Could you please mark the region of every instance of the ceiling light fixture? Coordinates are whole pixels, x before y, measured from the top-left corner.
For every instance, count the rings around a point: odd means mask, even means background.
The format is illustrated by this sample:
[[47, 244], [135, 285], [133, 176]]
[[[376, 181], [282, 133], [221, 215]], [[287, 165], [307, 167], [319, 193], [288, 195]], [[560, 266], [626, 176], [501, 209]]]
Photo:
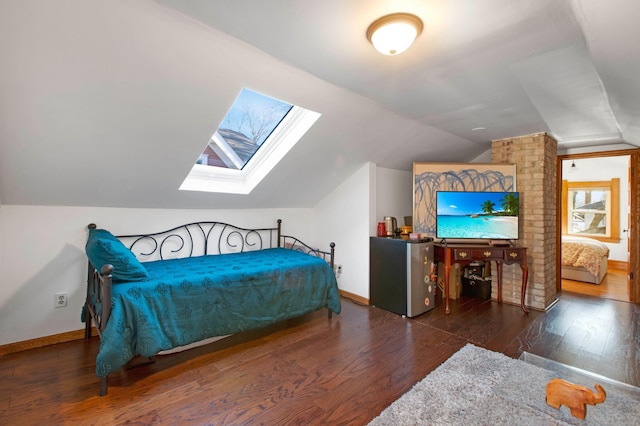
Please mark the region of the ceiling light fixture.
[[576, 166], [575, 161], [572, 161], [572, 163], [570, 167], [572, 168], [576, 168]]
[[410, 47], [416, 38], [422, 31], [423, 27], [423, 23], [421, 19], [413, 14], [403, 13], [394, 13], [380, 18], [373, 22], [367, 29], [367, 38], [378, 51], [385, 55], [396, 55], [402, 53]]

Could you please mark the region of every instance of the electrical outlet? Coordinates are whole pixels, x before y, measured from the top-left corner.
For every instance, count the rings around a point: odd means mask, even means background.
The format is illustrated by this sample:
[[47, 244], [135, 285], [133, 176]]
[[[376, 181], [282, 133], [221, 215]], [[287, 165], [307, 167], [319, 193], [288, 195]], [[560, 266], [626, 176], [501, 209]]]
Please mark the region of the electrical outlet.
[[342, 273], [342, 265], [336, 265], [336, 273], [337, 275], [341, 275]]
[[68, 296], [66, 292], [62, 292], [60, 293], [56, 293], [55, 296], [55, 300], [54, 307], [58, 308], [67, 306], [67, 296]]

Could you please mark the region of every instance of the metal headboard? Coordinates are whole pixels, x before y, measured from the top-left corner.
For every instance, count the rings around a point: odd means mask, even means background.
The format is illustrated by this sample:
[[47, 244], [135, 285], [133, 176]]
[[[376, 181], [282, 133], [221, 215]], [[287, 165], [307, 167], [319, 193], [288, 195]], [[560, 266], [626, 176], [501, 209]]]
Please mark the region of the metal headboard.
[[275, 228], [268, 228], [248, 229], [222, 222], [206, 221], [189, 223], [165, 231], [147, 234], [125, 235], [118, 235], [117, 238], [121, 241], [142, 261], [160, 260], [214, 254], [220, 254], [251, 251], [269, 248], [279, 247], [281, 220], [277, 220], [279, 225]]

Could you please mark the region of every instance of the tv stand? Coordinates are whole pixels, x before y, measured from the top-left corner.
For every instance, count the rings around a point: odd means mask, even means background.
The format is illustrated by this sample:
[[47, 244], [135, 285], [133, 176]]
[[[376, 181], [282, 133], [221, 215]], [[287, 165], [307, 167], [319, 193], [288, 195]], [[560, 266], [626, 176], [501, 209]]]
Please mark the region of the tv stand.
[[521, 308], [525, 314], [529, 314], [524, 304], [528, 277], [528, 270], [526, 254], [527, 249], [524, 247], [520, 247], [477, 245], [470, 245], [456, 244], [454, 245], [435, 245], [435, 260], [444, 264], [444, 282], [445, 313], [450, 315], [449, 298], [449, 281], [450, 271], [453, 264], [457, 263], [464, 266], [474, 261], [495, 261], [497, 270], [498, 296], [497, 302], [502, 303], [502, 270], [503, 264], [519, 264], [522, 270]]

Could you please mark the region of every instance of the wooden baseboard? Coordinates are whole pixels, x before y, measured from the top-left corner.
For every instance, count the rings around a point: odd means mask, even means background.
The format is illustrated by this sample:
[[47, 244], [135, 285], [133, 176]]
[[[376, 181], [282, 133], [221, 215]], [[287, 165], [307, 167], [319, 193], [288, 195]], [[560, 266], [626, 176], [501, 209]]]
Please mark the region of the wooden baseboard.
[[608, 265], [608, 269], [618, 270], [627, 271], [628, 269], [628, 262], [612, 260], [607, 261]]
[[[82, 339], [84, 338], [84, 329], [48, 336], [4, 345], [0, 345], [0, 356], [8, 354], [41, 347]], [[346, 298], [350, 299], [357, 303], [369, 306], [369, 299], [363, 297], [343, 290], [339, 290], [341, 295]], [[97, 335], [97, 330], [93, 327], [92, 332], [92, 336]]]
[[368, 306], [370, 304], [368, 299], [358, 295], [348, 292], [344, 290], [339, 290], [341, 296], [352, 300], [357, 303], [363, 304]]
[[[81, 329], [44, 337], [37, 338], [19, 342], [12, 343], [0, 346], [0, 356], [13, 353], [37, 348], [72, 341], [83, 339], [85, 330]], [[92, 329], [92, 336], [97, 335], [97, 331], [94, 326]]]

